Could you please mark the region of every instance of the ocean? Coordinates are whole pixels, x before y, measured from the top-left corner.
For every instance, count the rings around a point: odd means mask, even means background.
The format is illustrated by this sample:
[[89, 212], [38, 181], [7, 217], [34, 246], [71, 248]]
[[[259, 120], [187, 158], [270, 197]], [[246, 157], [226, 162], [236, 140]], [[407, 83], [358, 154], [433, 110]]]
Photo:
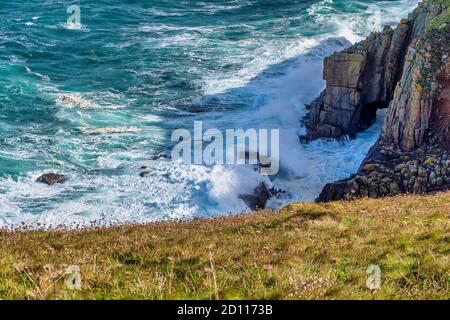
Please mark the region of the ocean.
[[[322, 139], [302, 145], [297, 137], [305, 131], [300, 121], [307, 111], [305, 106], [323, 90], [322, 70], [323, 58], [354, 43], [387, 24], [395, 25], [417, 5], [417, 0], [368, 1], [338, 0], [270, 1], [266, 0], [208, 1], [81, 0], [77, 1], [47, 0], [2, 0], [0, 4], [0, 186], [0, 228], [76, 228], [216, 216], [250, 211], [238, 195], [252, 192], [261, 182], [285, 192], [271, 199], [267, 207], [276, 209], [292, 201], [313, 201], [326, 183], [343, 178], [354, 173], [380, 132], [384, 112], [379, 114], [376, 124], [353, 140], [345, 139], [341, 141]], [[195, 121], [203, 121], [205, 127], [221, 129], [280, 128], [280, 172], [273, 177], [262, 176], [249, 165], [194, 165], [171, 161], [162, 155], [170, 153], [172, 131], [181, 128], [191, 129]], [[35, 182], [39, 175], [56, 171], [69, 177], [65, 184], [49, 186]], [[69, 20], [75, 12], [67, 8], [78, 5], [80, 20]], [[143, 178], [138, 175], [147, 166], [148, 176]]]

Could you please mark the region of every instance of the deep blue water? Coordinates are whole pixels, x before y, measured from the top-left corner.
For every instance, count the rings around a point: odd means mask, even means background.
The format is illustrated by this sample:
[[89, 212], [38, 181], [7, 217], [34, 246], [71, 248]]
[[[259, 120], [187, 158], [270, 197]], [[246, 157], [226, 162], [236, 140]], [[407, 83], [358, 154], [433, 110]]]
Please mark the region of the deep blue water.
[[[324, 87], [321, 75], [323, 57], [360, 39], [387, 23], [394, 24], [414, 7], [418, 1], [354, 1], [350, 0], [296, 1], [243, 0], [239, 1], [148, 1], [90, 0], [72, 1], [50, 0], [1, 0], [0, 9], [0, 227], [15, 227], [24, 223], [45, 226], [146, 222], [160, 219], [218, 215], [247, 210], [246, 205], [237, 197], [240, 192], [249, 192], [262, 180], [289, 191], [284, 197], [272, 200], [271, 206], [276, 207], [293, 200], [313, 200], [326, 182], [344, 177], [354, 171], [377, 136], [380, 122], [355, 140], [345, 142], [319, 141], [307, 146], [299, 145], [296, 134], [302, 131], [299, 120], [304, 113], [304, 104], [310, 102]], [[246, 167], [209, 167], [185, 165], [154, 157], [170, 148], [170, 134], [174, 128], [191, 128], [194, 120], [203, 120], [207, 126], [221, 128], [282, 128], [282, 172], [270, 182]], [[60, 172], [70, 177], [67, 183], [51, 187], [34, 182], [44, 172]], [[67, 24], [67, 8], [74, 4], [80, 7], [81, 25]], [[144, 179], [138, 176], [142, 165], [149, 166], [150, 176]]]

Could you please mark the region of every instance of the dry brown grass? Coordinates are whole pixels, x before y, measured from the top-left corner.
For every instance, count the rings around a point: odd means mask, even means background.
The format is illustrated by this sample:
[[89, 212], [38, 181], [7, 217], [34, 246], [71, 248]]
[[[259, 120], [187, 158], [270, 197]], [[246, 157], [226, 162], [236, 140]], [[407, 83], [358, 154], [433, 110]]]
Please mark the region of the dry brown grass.
[[[378, 200], [364, 199], [349, 203], [339, 202], [324, 204], [300, 203], [290, 205], [278, 213], [267, 212], [222, 218], [184, 222], [168, 222], [145, 225], [75, 232], [0, 232], [0, 298], [7, 299], [176, 299], [182, 298], [203, 299], [247, 298], [252, 299], [369, 299], [376, 298], [399, 299], [448, 299], [450, 283], [449, 267], [450, 239], [450, 192], [431, 196], [404, 196]], [[378, 264], [382, 272], [382, 289], [373, 293], [366, 288], [366, 268], [371, 264]], [[65, 285], [65, 269], [69, 265], [80, 265], [82, 281], [82, 290], [69, 290]]]

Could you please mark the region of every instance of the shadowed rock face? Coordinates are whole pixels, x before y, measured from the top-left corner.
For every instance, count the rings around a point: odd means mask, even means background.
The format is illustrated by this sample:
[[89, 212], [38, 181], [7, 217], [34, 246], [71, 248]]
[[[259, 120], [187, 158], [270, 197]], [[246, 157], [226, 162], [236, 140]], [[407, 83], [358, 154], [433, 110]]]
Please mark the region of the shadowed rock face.
[[[438, 108], [432, 111], [430, 123], [430, 127], [437, 139], [437, 143], [450, 152], [450, 79], [450, 74], [444, 73], [438, 82], [441, 90], [439, 97], [437, 98], [437, 102]], [[450, 70], [450, 66], [448, 64], [445, 70]]]
[[440, 5], [432, 5], [422, 4], [407, 19], [403, 19], [399, 25], [393, 30], [387, 26], [382, 33], [374, 33], [364, 40], [343, 51], [336, 53], [325, 59], [323, 79], [327, 82], [325, 91], [310, 105], [310, 113], [308, 117], [309, 139], [324, 137], [336, 138], [346, 135], [354, 137], [357, 132], [365, 129], [372, 125], [375, 119], [377, 109], [387, 107], [395, 92], [396, 84], [402, 75], [405, 53], [412, 41], [425, 32], [427, 26], [430, 20], [440, 14], [444, 8]]
[[436, 143], [436, 139], [441, 142], [444, 149], [448, 149], [449, 135], [449, 89], [450, 61], [448, 57], [450, 36], [450, 30], [443, 30], [438, 32], [428, 33], [423, 39], [419, 39], [410, 46], [406, 56], [404, 72], [400, 81], [397, 85], [380, 138], [382, 144], [390, 144], [404, 151], [412, 151], [426, 144]]
[[[429, 20], [430, 15], [418, 14], [421, 18], [408, 27], [412, 31], [412, 35], [421, 35], [412, 39], [403, 57], [397, 57], [403, 63], [401, 76], [395, 86], [389, 105], [389, 109], [378, 141], [371, 149], [356, 174], [348, 178], [326, 185], [316, 201], [349, 200], [364, 196], [380, 197], [404, 193], [425, 193], [450, 189], [450, 61], [449, 57], [450, 45], [450, 23], [444, 24], [438, 29], [434, 29], [422, 34], [421, 31]], [[377, 93], [382, 101], [390, 93], [381, 89], [387, 87], [377, 86]], [[439, 11], [430, 5], [427, 10], [431, 12], [443, 11], [443, 7], [439, 6]], [[416, 12], [423, 8], [427, 4], [421, 4]]]
[[241, 194], [240, 193], [239, 198], [244, 201], [245, 204], [252, 210], [264, 209], [268, 200], [277, 192], [273, 189], [268, 189], [264, 183], [262, 183], [256, 188], [255, 189], [253, 194]]

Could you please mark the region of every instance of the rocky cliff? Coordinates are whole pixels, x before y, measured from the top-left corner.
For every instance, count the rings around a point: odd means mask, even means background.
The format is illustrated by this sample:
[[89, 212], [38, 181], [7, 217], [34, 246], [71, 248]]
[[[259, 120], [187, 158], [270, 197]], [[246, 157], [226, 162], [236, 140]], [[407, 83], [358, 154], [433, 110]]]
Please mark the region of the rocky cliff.
[[329, 184], [325, 187], [317, 200], [326, 201], [355, 198], [364, 196], [377, 197], [392, 195], [400, 193], [422, 193], [450, 189], [450, 64], [449, 53], [450, 41], [449, 0], [430, 0], [422, 2], [417, 9], [394, 30], [387, 28], [381, 33], [375, 33], [366, 40], [326, 59], [324, 77], [327, 82], [326, 89], [311, 106], [310, 125], [310, 137], [338, 137], [344, 134], [353, 135], [370, 125], [375, 118], [377, 108], [388, 105], [388, 111], [380, 137], [367, 156], [357, 173], [346, 179]]
[[353, 137], [359, 131], [366, 129], [374, 122], [377, 109], [387, 107], [393, 96], [397, 82], [402, 75], [405, 55], [411, 43], [425, 32], [427, 27], [434, 18], [442, 13], [445, 8], [443, 4], [426, 2], [420, 5], [407, 19], [403, 19], [394, 30], [387, 25], [383, 31], [371, 34], [367, 39], [352, 46], [325, 59], [323, 77], [326, 82], [326, 88], [319, 98], [310, 105], [310, 112], [308, 116], [307, 123], [309, 129], [308, 138], [331, 137], [336, 138], [346, 135]]

